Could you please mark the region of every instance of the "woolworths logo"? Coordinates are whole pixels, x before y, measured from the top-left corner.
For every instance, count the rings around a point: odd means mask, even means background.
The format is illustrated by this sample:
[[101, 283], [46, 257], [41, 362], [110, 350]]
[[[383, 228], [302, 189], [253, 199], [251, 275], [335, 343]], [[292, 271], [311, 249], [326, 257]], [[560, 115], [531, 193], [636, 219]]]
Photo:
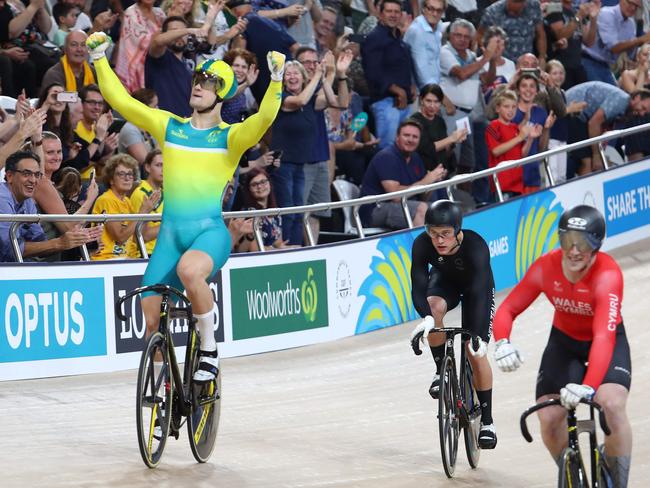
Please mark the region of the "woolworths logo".
[[326, 275], [326, 261], [321, 260], [301, 263], [294, 263], [245, 269], [231, 269], [231, 290], [233, 317], [233, 336], [234, 340], [324, 327], [328, 325]]

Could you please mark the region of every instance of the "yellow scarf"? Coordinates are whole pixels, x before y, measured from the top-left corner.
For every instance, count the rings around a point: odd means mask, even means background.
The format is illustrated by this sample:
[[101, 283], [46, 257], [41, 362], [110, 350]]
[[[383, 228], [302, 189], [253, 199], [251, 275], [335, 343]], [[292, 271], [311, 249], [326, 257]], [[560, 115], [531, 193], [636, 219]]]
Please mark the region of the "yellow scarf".
[[[61, 59], [65, 77], [66, 91], [77, 91], [77, 83], [76, 78], [68, 61], [65, 54]], [[83, 86], [96, 83], [95, 78], [89, 65], [87, 61], [84, 61], [83, 66]]]

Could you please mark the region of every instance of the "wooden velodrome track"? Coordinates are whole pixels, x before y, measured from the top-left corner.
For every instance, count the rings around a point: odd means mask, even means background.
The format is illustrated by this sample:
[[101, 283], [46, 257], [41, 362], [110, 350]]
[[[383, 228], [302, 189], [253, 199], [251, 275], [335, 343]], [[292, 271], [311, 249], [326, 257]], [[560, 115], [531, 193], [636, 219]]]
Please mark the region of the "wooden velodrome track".
[[[536, 419], [531, 418], [534, 443], [526, 444], [518, 430], [518, 416], [533, 400], [535, 378], [541, 352], [548, 334], [551, 307], [540, 298], [519, 320], [512, 340], [524, 351], [526, 361], [521, 371], [507, 375], [495, 370], [495, 418], [500, 440], [496, 451], [482, 453], [478, 470], [470, 470], [461, 446], [455, 480], [446, 480], [441, 464], [434, 404], [427, 393], [432, 367], [431, 355], [413, 356], [408, 341], [411, 324], [328, 343], [279, 352], [224, 360], [222, 415], [217, 447], [209, 464], [195, 464], [184, 431], [179, 440], [170, 439], [159, 469], [148, 470], [140, 459], [135, 430], [135, 371], [38, 380], [0, 383], [0, 449], [0, 487], [69, 487], [73, 486], [240, 487], [548, 487], [556, 484], [556, 471], [539, 438]], [[650, 486], [650, 415], [647, 383], [650, 378], [650, 282], [650, 240], [614, 252], [625, 273], [624, 317], [633, 356], [633, 385], [628, 408], [635, 437], [630, 487]], [[447, 324], [459, 323], [456, 311]]]

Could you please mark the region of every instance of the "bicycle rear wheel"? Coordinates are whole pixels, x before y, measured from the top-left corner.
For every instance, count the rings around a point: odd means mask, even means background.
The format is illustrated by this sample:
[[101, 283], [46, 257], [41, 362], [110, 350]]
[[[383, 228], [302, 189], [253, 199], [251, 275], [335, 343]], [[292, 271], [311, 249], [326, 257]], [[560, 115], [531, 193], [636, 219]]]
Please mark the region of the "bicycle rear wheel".
[[597, 488], [614, 488], [614, 483], [610, 471], [605, 459], [603, 451], [603, 447], [602, 445], [597, 448], [597, 454], [596, 483], [594, 486]]
[[558, 488], [589, 488], [588, 480], [581, 459], [575, 450], [567, 446], [562, 453], [558, 481]]
[[155, 332], [149, 339], [145, 350], [142, 355], [138, 372], [136, 407], [136, 415], [138, 442], [141, 455], [144, 462], [149, 468], [155, 468], [159, 463], [169, 434], [172, 406], [172, 378], [166, 340], [160, 332]]
[[455, 371], [452, 357], [445, 355], [440, 371], [439, 408], [438, 414], [440, 442], [443, 465], [446, 474], [449, 478], [453, 477], [457, 456], [459, 432], [459, 420], [457, 414], [457, 399]]
[[466, 452], [469, 463], [472, 469], [477, 468], [480, 456], [480, 449], [478, 445], [478, 438], [480, 430], [481, 418], [481, 408], [473, 384], [473, 371], [468, 359], [463, 355], [463, 361], [461, 367], [461, 382], [460, 386], [463, 403], [465, 406], [468, 418], [468, 423], [463, 430], [465, 447]]
[[204, 463], [210, 458], [216, 442], [221, 410], [221, 370], [215, 381], [202, 385], [194, 384], [191, 377], [198, 368], [199, 360], [198, 351], [199, 351], [197, 334], [193, 334], [192, 349], [188, 355], [191, 367], [189, 372], [191, 373], [188, 379], [191, 389], [190, 393], [192, 405], [190, 414], [187, 422], [189, 442], [194, 458], [200, 463]]

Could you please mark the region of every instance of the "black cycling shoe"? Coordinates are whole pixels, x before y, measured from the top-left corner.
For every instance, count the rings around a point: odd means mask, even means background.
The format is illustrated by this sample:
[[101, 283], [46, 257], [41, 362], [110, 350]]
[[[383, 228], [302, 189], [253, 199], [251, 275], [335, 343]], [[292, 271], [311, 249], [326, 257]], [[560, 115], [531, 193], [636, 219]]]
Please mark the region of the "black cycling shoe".
[[481, 423], [481, 427], [478, 438], [478, 442], [479, 448], [484, 449], [494, 449], [497, 444], [497, 438], [495, 429], [494, 424], [485, 425]]
[[435, 374], [432, 382], [429, 389], [429, 393], [433, 399], [438, 399], [439, 395], [440, 382], [440, 378], [439, 374]]

